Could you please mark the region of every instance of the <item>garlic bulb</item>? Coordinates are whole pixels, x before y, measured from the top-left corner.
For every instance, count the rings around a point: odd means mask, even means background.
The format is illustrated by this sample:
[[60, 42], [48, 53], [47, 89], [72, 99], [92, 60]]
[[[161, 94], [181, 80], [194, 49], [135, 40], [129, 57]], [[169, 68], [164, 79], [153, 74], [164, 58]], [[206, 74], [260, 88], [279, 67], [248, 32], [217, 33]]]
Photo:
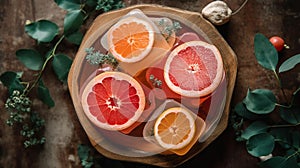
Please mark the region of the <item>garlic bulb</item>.
[[225, 2], [221, 1], [214, 1], [210, 3], [202, 9], [202, 15], [211, 22], [215, 25], [222, 25], [229, 21], [232, 14], [232, 11]]

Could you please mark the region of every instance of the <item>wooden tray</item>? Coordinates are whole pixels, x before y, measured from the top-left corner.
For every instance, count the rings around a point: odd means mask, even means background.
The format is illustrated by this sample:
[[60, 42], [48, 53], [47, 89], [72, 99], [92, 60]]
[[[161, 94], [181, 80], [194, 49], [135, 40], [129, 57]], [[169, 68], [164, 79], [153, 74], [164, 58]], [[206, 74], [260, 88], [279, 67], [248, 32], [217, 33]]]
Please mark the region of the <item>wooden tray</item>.
[[[200, 13], [193, 12], [157, 5], [148, 5], [144, 4], [142, 5], [138, 5], [132, 6], [119, 10], [103, 14], [97, 17], [88, 31], [85, 36], [74, 61], [71, 68], [68, 79], [68, 83], [70, 92], [77, 115], [83, 127], [87, 133], [92, 144], [100, 153], [109, 158], [126, 161], [130, 161], [160, 166], [163, 167], [174, 167], [183, 163], [191, 158], [203, 150], [223, 132], [227, 126], [228, 122], [229, 111], [231, 98], [236, 78], [237, 70], [237, 60], [234, 52], [218, 32], [215, 27], [202, 17]], [[115, 147], [101, 135], [90, 134], [88, 133], [97, 129], [89, 121], [85, 115], [81, 106], [80, 97], [80, 90], [81, 66], [83, 61], [85, 61], [85, 49], [91, 46], [96, 39], [96, 38], [91, 35], [96, 32], [102, 34], [117, 20], [122, 16], [134, 9], [140, 9], [146, 14], [153, 14], [168, 17], [172, 19], [179, 20], [184, 23], [189, 24], [191, 28], [201, 29], [208, 40], [218, 48], [223, 58], [225, 73], [226, 73], [227, 87], [226, 101], [224, 111], [220, 120], [216, 128], [208, 138], [203, 143], [196, 143], [188, 153], [180, 157], [174, 154], [170, 155], [162, 155], [158, 154], [140, 157], [131, 157], [113, 153], [102, 146], [98, 145], [98, 141], [106, 141], [107, 146]]]

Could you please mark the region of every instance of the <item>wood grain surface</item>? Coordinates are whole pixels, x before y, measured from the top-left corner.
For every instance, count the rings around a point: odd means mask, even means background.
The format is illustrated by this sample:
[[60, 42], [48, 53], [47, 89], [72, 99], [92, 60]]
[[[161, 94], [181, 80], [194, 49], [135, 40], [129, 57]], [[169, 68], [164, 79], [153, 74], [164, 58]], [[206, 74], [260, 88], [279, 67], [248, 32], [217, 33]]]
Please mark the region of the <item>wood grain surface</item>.
[[[237, 55], [238, 65], [237, 77], [230, 108], [243, 99], [248, 89], [264, 88], [271, 89], [280, 101], [282, 98], [272, 72], [262, 69], [255, 60], [253, 48], [253, 41], [255, 33], [262, 33], [269, 37], [275, 35], [283, 36], [290, 49], [280, 53], [280, 62], [282, 62], [291, 56], [300, 53], [300, 2], [296, 0], [249, 0], [245, 7], [238, 13], [231, 18], [230, 22], [222, 26], [215, 27], [220, 33]], [[54, 108], [49, 109], [37, 99], [33, 99], [34, 105], [34, 109], [40, 113], [46, 121], [45, 135], [47, 139], [46, 143], [42, 146], [31, 149], [24, 149], [19, 134], [18, 130], [10, 128], [4, 123], [8, 115], [5, 111], [4, 104], [8, 96], [6, 88], [0, 84], [0, 120], [0, 167], [18, 168], [21, 167], [27, 168], [32, 167], [63, 167], [81, 167], [79, 159], [77, 155], [77, 146], [80, 144], [90, 144], [89, 140], [78, 120], [67, 86], [59, 82], [54, 75], [51, 68], [47, 68], [47, 75], [43, 77], [46, 85], [48, 86], [56, 104]], [[0, 74], [6, 71], [24, 71], [24, 79], [31, 80], [33, 72], [25, 68], [15, 57], [15, 50], [22, 48], [33, 48], [37, 47], [35, 41], [29, 38], [24, 32], [25, 20], [33, 20], [46, 19], [54, 21], [61, 27], [65, 13], [51, 0], [0, 0]], [[244, 143], [235, 141], [235, 134], [233, 130], [229, 125], [223, 133], [204, 150], [185, 163], [178, 167], [241, 168], [250, 168], [257, 167], [258, 160], [247, 153]], [[177, 1], [169, 0], [125, 0], [127, 6], [144, 3], [158, 4], [177, 8], [196, 12], [200, 12], [205, 5], [212, 0], [181, 0]], [[283, 77], [283, 85], [287, 91], [289, 96], [295, 88], [300, 83], [299, 67]], [[77, 50], [74, 46], [65, 42], [58, 50], [74, 58]], [[240, 0], [231, 1], [227, 0], [228, 5], [234, 10], [238, 8], [244, 1]], [[122, 162], [124, 167], [154, 167], [152, 166], [134, 163]], [[89, 27], [91, 21], [89, 21], [84, 31]]]

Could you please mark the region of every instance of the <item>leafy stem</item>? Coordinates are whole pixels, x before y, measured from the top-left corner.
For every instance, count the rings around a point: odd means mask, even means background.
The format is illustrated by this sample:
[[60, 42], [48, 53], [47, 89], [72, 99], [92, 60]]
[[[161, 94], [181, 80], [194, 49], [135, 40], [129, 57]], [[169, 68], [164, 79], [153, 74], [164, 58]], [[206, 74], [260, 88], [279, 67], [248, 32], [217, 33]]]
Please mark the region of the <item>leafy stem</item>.
[[[25, 26], [25, 32], [32, 38], [36, 40], [38, 45], [45, 44], [43, 43], [51, 44], [51, 46], [48, 50], [46, 57], [40, 54], [40, 52], [34, 49], [20, 49], [16, 51], [16, 57], [25, 67], [36, 72], [30, 81], [23, 82], [21, 78], [23, 73], [8, 71], [0, 75], [0, 80], [3, 85], [7, 87], [9, 95], [5, 104], [5, 107], [10, 116], [7, 120], [7, 125], [12, 126], [16, 123], [21, 129], [20, 134], [25, 138], [24, 145], [26, 147], [45, 143], [45, 138], [39, 133], [44, 126], [44, 121], [35, 110], [32, 110], [32, 102], [28, 96], [28, 95], [33, 89], [37, 89], [37, 95], [40, 100], [49, 107], [53, 107], [55, 104], [52, 98], [49, 90], [43, 83], [42, 77], [48, 64], [51, 64], [54, 72], [58, 79], [62, 82], [66, 82], [70, 68], [72, 63], [72, 59], [66, 55], [57, 53], [57, 49], [64, 39], [73, 44], [80, 45], [83, 37], [83, 35], [80, 29], [88, 17], [97, 10], [108, 11], [112, 9], [116, 9], [125, 6], [121, 0], [107, 0], [103, 1], [97, 0], [55, 0], [55, 3], [67, 12], [64, 18], [63, 32], [60, 36], [59, 32], [59, 28], [57, 24], [49, 20], [42, 19], [37, 21], [31, 21], [27, 20]], [[56, 41], [53, 40], [59, 35], [59, 39]], [[106, 58], [111, 58], [107, 56]]]
[[281, 91], [283, 96], [284, 96], [285, 102], [288, 102], [288, 99], [286, 94], [282, 86], [282, 83], [277, 72], [275, 70], [273, 71], [275, 76], [277, 80]]
[[24, 91], [26, 95], [34, 88], [37, 86], [41, 78], [46, 67], [48, 63], [55, 55], [57, 48], [62, 41], [65, 37], [65, 35], [62, 35], [55, 45], [54, 46], [49, 56], [48, 56], [43, 64], [43, 65], [37, 76], [37, 77], [31, 86], [32, 87], [26, 87], [26, 89]]
[[[262, 34], [259, 33], [255, 35], [254, 42], [255, 57], [258, 63], [264, 68], [273, 71], [285, 100], [284, 104], [279, 103], [272, 91], [268, 89], [262, 89], [248, 90], [246, 97], [234, 107], [235, 114], [242, 118], [244, 122], [242, 126], [237, 120], [234, 120], [233, 127], [235, 130], [238, 137], [237, 140], [246, 140], [246, 147], [249, 154], [256, 157], [266, 156], [272, 153], [274, 149], [281, 146], [283, 150], [286, 150], [287, 155], [281, 156], [275, 156], [270, 159], [261, 162], [260, 166], [264, 168], [283, 167], [291, 167], [291, 165], [299, 165], [300, 153], [299, 143], [300, 139], [299, 127], [300, 123], [299, 103], [298, 99], [300, 88], [296, 89], [291, 97], [290, 103], [288, 103], [288, 98], [282, 86], [282, 82], [280, 78], [279, 73], [285, 72], [290, 70], [300, 63], [300, 54], [295, 55], [284, 61], [282, 64], [278, 65], [278, 52], [269, 40]], [[280, 118], [280, 123], [272, 120], [276, 115]], [[245, 122], [250, 124], [244, 129], [239, 129], [246, 126]], [[267, 125], [271, 119], [272, 125]], [[277, 73], [276, 67], [280, 67]], [[275, 145], [276, 141], [280, 146]], [[277, 166], [279, 162], [281, 166]]]
[[272, 125], [268, 127], [270, 128], [279, 128], [292, 127], [296, 127], [300, 125], [300, 122], [296, 124], [291, 124], [277, 125]]

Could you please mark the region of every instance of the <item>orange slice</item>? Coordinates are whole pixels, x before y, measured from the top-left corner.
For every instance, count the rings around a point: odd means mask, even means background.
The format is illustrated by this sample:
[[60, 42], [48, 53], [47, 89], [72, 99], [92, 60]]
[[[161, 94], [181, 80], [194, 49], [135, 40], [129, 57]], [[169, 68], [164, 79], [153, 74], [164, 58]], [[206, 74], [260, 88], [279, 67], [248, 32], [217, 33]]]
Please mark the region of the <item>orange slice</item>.
[[154, 125], [154, 136], [159, 145], [166, 149], [179, 149], [183, 148], [190, 143], [193, 138], [194, 137], [196, 128], [195, 127], [195, 119], [190, 112], [189, 113], [186, 109], [179, 107], [174, 107], [166, 110], [158, 117]]
[[142, 60], [151, 51], [154, 41], [154, 34], [152, 26], [148, 22], [138, 18], [132, 16], [123, 19], [118, 22], [109, 29], [108, 34], [108, 40], [109, 50], [116, 58], [122, 62], [136, 62]]
[[101, 128], [108, 130], [122, 130], [127, 128], [137, 121], [142, 114], [145, 107], [145, 96], [143, 90], [141, 86], [135, 79], [128, 75], [124, 73], [120, 72], [103, 72], [91, 80], [86, 86], [83, 92], [82, 97], [82, 106], [85, 113], [88, 118], [92, 123]]
[[172, 51], [167, 59], [166, 63], [164, 67], [164, 77], [165, 81], [170, 89], [176, 93], [188, 97], [200, 97], [205, 96], [213, 92], [221, 82], [223, 74], [223, 65], [222, 58], [218, 50], [215, 46], [202, 41], [189, 41], [178, 46]]

